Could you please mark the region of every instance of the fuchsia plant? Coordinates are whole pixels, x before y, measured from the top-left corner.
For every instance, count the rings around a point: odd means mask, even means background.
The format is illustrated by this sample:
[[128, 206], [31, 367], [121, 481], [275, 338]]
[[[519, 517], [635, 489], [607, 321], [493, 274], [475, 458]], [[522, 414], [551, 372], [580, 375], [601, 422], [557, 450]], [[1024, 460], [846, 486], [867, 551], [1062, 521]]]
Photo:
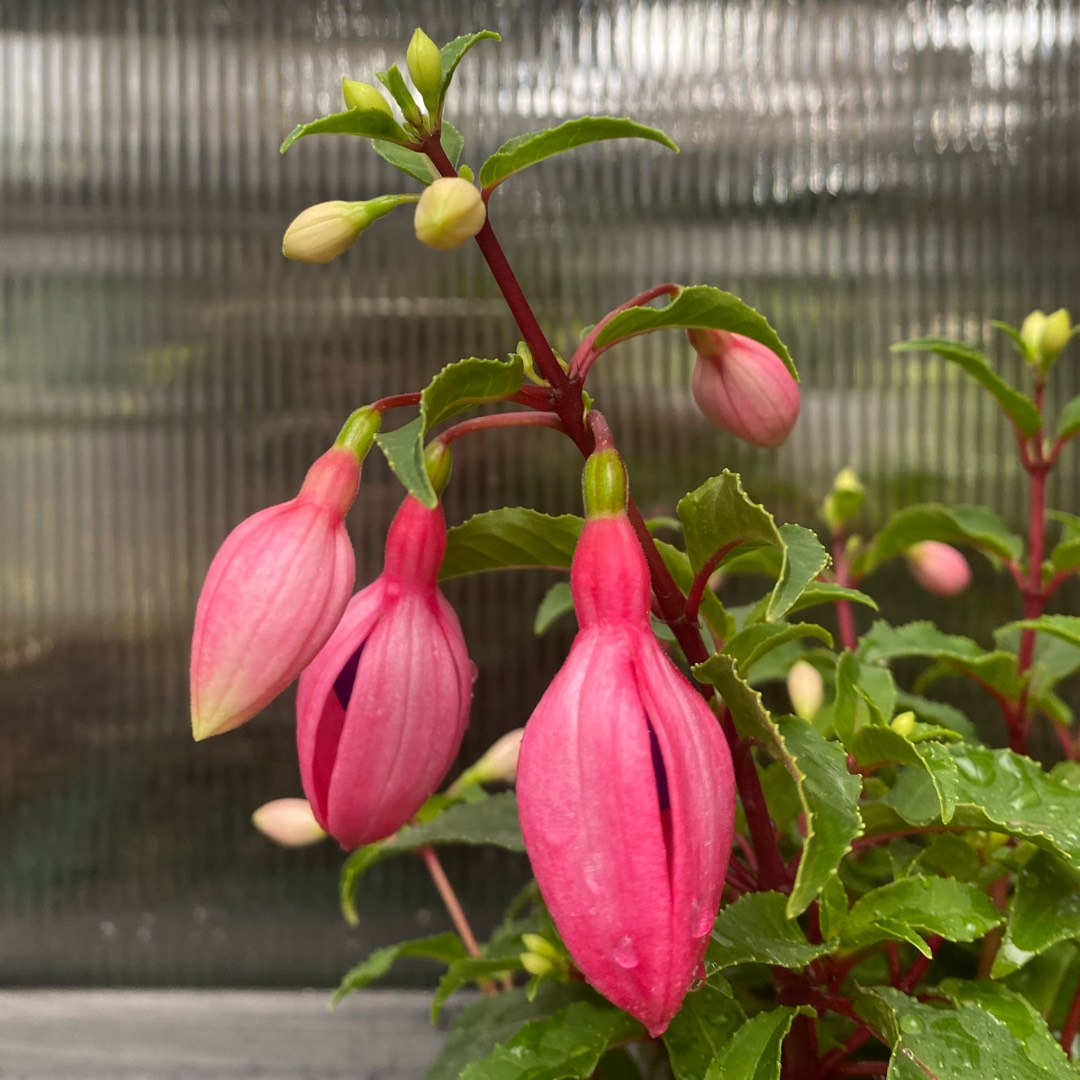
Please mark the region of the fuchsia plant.
[[[382, 948], [347, 974], [337, 996], [370, 984], [400, 956], [426, 957], [445, 967], [435, 1005], [466, 984], [481, 991], [457, 1016], [430, 1079], [672, 1077], [678, 1080], [827, 1080], [844, 1077], [1054, 1079], [1075, 1076], [1080, 1018], [1080, 749], [1060, 683], [1080, 669], [1080, 617], [1047, 611], [1080, 569], [1080, 517], [1047, 510], [1047, 477], [1080, 427], [1080, 398], [1063, 405], [1050, 436], [1046, 381], [1073, 332], [1067, 311], [1031, 314], [1019, 329], [999, 323], [1024, 358], [1028, 386], [1014, 387], [978, 349], [941, 338], [918, 338], [895, 347], [956, 364], [994, 397], [1013, 429], [1030, 490], [1025, 537], [984, 507], [909, 505], [868, 531], [864, 484], [843, 468], [821, 507], [830, 549], [806, 526], [779, 523], [723, 470], [678, 500], [679, 544], [659, 541], [635, 504], [612, 430], [584, 390], [591, 368], [612, 349], [638, 335], [673, 329], [687, 334], [697, 355], [690, 394], [719, 429], [714, 451], [721, 462], [733, 436], [763, 449], [782, 444], [800, 413], [798, 381], [788, 351], [764, 317], [732, 294], [710, 286], [654, 285], [595, 321], [566, 362], [553, 351], [495, 234], [492, 195], [520, 170], [590, 141], [637, 137], [674, 150], [665, 134], [620, 117], [587, 117], [509, 140], [474, 172], [459, 162], [464, 139], [442, 114], [460, 60], [492, 32], [465, 35], [439, 47], [418, 29], [406, 54], [415, 94], [396, 65], [376, 74], [397, 108], [371, 84], [344, 81], [345, 111], [297, 127], [282, 148], [318, 133], [366, 137], [386, 160], [424, 189], [304, 210], [286, 233], [285, 254], [312, 263], [341, 255], [377, 217], [414, 203], [417, 239], [440, 253], [475, 238], [523, 338], [506, 360], [438, 358], [431, 383], [360, 408], [290, 502], [255, 515], [224, 541], [199, 600], [191, 666], [195, 736], [221, 733], [247, 720], [296, 678], [300, 773], [308, 801], [262, 808], [259, 827], [280, 843], [302, 843], [326, 831], [348, 848], [341, 899], [352, 919], [356, 881], [373, 860], [415, 851], [443, 900], [454, 931]], [[544, 600], [544, 623], [572, 608], [579, 625], [564, 664], [526, 722], [440, 792], [467, 725], [474, 673], [456, 618], [439, 590], [440, 578], [529, 566], [570, 570], [570, 584]], [[447, 528], [441, 503], [455, 440], [513, 426], [545, 427], [570, 440], [584, 457], [584, 518], [499, 507]], [[980, 640], [942, 632], [929, 620], [890, 626], [864, 589], [884, 564], [902, 558], [936, 598], [956, 594], [972, 575], [962, 547], [1018, 585], [1017, 620]], [[448, 843], [490, 844], [528, 854], [535, 877], [487, 941], [479, 942], [434, 849]], [[387, 536], [384, 572], [349, 601], [354, 561], [342, 523], [373, 439], [408, 492]], [[933, 694], [945, 678], [974, 685], [985, 704], [972, 719]], [[737, 574], [759, 583], [752, 603], [734, 606], [726, 584]], [[1057, 736], [1046, 764], [1028, 756], [1033, 734]], [[409, 419], [377, 434], [383, 417], [402, 410]], [[454, 420], [477, 405], [496, 403], [502, 410]], [[518, 794], [484, 787], [514, 780]]]

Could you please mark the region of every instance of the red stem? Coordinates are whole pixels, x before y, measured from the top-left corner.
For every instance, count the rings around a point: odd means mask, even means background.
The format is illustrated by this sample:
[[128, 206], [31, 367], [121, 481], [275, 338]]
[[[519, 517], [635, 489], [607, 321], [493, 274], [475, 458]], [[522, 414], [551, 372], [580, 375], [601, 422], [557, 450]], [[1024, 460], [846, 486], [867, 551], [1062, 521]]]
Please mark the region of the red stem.
[[868, 1028], [861, 1027], [851, 1035], [842, 1046], [826, 1055], [821, 1061], [819, 1076], [825, 1078], [837, 1075], [834, 1071], [845, 1059], [874, 1037]]
[[371, 408], [381, 413], [391, 409], [419, 405], [421, 398], [421, 393], [406, 393], [384, 397], [372, 403]]
[[[844, 648], [848, 651], [854, 651], [858, 645], [852, 605], [846, 598], [841, 597], [836, 600], [836, 610], [839, 634]], [[845, 548], [845, 536], [842, 530], [838, 530], [833, 537], [832, 549], [835, 576], [837, 584], [846, 588], [851, 586], [850, 569]]]
[[453, 425], [438, 436], [438, 440], [447, 446], [461, 436], [477, 432], [508, 427], [533, 426], [541, 426], [563, 431], [564, 427], [558, 416], [552, 413], [530, 411], [495, 414], [471, 418]]
[[746, 537], [738, 537], [720, 548], [710, 557], [696, 575], [685, 601], [685, 617], [692, 622], [696, 621], [701, 603], [711, 575], [723, 559], [733, 550], [746, 541]]
[[934, 957], [943, 940], [940, 935], [932, 935], [927, 942], [931, 955], [927, 957], [921, 953], [911, 965], [908, 970], [895, 985], [897, 989], [909, 994], [923, 978], [933, 962]]
[[1080, 1028], [1080, 984], [1078, 984], [1068, 1013], [1062, 1028], [1059, 1042], [1068, 1058], [1072, 1059], [1072, 1047]]
[[840, 1064], [832, 1070], [831, 1076], [839, 1078], [846, 1077], [866, 1077], [887, 1076], [889, 1066], [888, 1062], [878, 1061], [880, 1062], [854, 1062]]

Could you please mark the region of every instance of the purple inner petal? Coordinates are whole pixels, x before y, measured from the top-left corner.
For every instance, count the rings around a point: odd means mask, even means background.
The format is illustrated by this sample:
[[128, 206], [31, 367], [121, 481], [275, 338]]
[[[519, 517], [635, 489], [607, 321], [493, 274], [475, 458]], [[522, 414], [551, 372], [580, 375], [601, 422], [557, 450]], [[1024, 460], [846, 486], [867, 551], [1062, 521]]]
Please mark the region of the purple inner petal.
[[670, 797], [667, 777], [664, 763], [658, 740], [650, 724], [648, 728], [649, 734], [651, 755], [659, 802], [659, 807], [661, 811], [670, 809]]
[[343, 709], [347, 709], [354, 685], [359, 663], [365, 644], [361, 644], [352, 655], [342, 668], [333, 685], [333, 691]]

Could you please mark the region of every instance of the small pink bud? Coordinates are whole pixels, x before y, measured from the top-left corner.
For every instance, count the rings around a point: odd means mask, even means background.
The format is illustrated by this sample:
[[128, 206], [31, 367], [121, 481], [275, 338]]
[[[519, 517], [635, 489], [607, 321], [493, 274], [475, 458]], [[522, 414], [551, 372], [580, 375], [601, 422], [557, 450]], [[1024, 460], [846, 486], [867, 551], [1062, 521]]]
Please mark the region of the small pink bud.
[[316, 820], [307, 801], [301, 798], [281, 798], [267, 803], [257, 809], [252, 816], [252, 821], [256, 828], [268, 838], [281, 846], [288, 847], [308, 846], [326, 838], [326, 834]]
[[916, 544], [909, 548], [905, 555], [914, 578], [929, 592], [940, 597], [955, 596], [967, 588], [971, 580], [971, 570], [964, 556], [955, 548], [942, 542], [928, 540]]
[[720, 428], [758, 447], [775, 448], [786, 440], [799, 417], [800, 397], [797, 383], [781, 359], [767, 347], [748, 337], [726, 331], [707, 329], [688, 330], [688, 338], [698, 354], [692, 378], [692, 391], [698, 406], [707, 418]]
[[470, 785], [496, 782], [513, 783], [516, 776], [520, 747], [524, 729], [518, 728], [503, 735], [475, 762], [461, 774], [449, 789], [450, 794], [457, 794]]
[[644, 556], [625, 512], [588, 519], [574, 556], [570, 581], [581, 627], [564, 665], [542, 697], [526, 727], [518, 770], [519, 812], [526, 845], [540, 889], [571, 956], [587, 980], [608, 999], [642, 1021], [654, 1037], [665, 1030], [699, 972], [720, 899], [732, 838], [735, 812], [733, 771], [727, 745], [714, 715], [661, 649], [649, 626], [649, 578]]
[[211, 563], [196, 609], [191, 664], [192, 727], [196, 741], [228, 731], [249, 720], [288, 686], [323, 645], [341, 616], [355, 580], [355, 558], [343, 518], [355, 498], [360, 475], [360, 460], [353, 450], [334, 446], [312, 464], [297, 498], [264, 510], [245, 520], [227, 537]]
[[474, 673], [456, 615], [436, 585], [446, 543], [446, 527], [441, 508], [429, 509], [409, 495], [400, 508], [388, 532], [383, 572], [373, 583], [354, 596], [329, 640], [300, 677], [297, 701], [299, 757], [303, 786], [318, 823], [346, 849], [387, 837], [408, 821], [442, 780], [457, 754], [468, 718]]

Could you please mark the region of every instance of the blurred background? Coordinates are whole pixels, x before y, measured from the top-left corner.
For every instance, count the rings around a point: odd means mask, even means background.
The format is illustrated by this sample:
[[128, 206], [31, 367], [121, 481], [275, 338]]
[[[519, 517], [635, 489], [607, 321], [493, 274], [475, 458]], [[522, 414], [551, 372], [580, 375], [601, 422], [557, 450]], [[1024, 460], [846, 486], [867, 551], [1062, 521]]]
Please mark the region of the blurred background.
[[[326, 267], [290, 265], [279, 255], [283, 228], [307, 204], [411, 188], [358, 138], [307, 138], [282, 159], [277, 146], [296, 123], [339, 109], [342, 75], [374, 83], [374, 71], [399, 61], [416, 24], [440, 41], [485, 27], [504, 37], [476, 48], [460, 67], [448, 110], [474, 168], [505, 139], [586, 112], [626, 115], [667, 130], [683, 148], [676, 157], [649, 143], [600, 144], [541, 165], [508, 182], [491, 201], [492, 220], [545, 328], [564, 352], [606, 310], [659, 280], [718, 284], [766, 312], [803, 374], [803, 417], [779, 452], [753, 451], [705, 425], [689, 397], [690, 350], [679, 335], [641, 339], [604, 358], [592, 388], [612, 422], [646, 512], [668, 512], [682, 493], [725, 466], [743, 471], [746, 489], [784, 519], [809, 523], [836, 470], [854, 464], [872, 495], [867, 527], [894, 507], [932, 497], [991, 503], [1015, 526], [1025, 492], [1008, 431], [988, 399], [934, 359], [889, 359], [890, 341], [936, 333], [985, 345], [1011, 379], [1021, 364], [989, 320], [1019, 322], [1031, 308], [1080, 307], [1080, 3], [613, 0], [461, 3], [360, 0], [0, 0], [0, 983], [9, 986], [329, 986], [370, 948], [445, 925], [434, 890], [411, 860], [381, 864], [361, 887], [362, 926], [349, 930], [338, 913], [335, 882], [343, 856], [330, 845], [293, 853], [276, 850], [249, 826], [250, 812], [270, 798], [300, 794], [289, 694], [244, 729], [196, 747], [188, 735], [187, 658], [195, 599], [214, 550], [240, 518], [291, 495], [351, 408], [382, 395], [420, 388], [442, 365], [464, 356], [504, 356], [519, 339], [476, 250], [437, 255], [415, 243], [408, 210], [378, 222], [344, 258]], [[568, 623], [536, 642], [532, 614], [552, 577], [509, 572], [448, 587], [481, 673], [463, 763], [525, 719], [570, 642]], [[544, 431], [460, 443], [446, 506], [451, 522], [507, 501], [557, 512], [578, 509], [579, 463], [567, 445]], [[383, 532], [402, 490], [373, 453], [351, 519], [363, 581], [378, 572]], [[448, 871], [483, 928], [526, 872], [518, 860], [485, 854], [447, 858]], [[1014, 592], [979, 562], [976, 588], [942, 615], [947, 626], [985, 638], [988, 622], [1019, 613]], [[940, 614], [895, 566], [868, 584], [893, 620]], [[1049, 503], [1078, 513], [1076, 455], [1065, 454]], [[1067, 353], [1053, 381], [1058, 403], [1080, 392], [1077, 357]], [[1075, 611], [1077, 592], [1062, 592], [1055, 608]]]

